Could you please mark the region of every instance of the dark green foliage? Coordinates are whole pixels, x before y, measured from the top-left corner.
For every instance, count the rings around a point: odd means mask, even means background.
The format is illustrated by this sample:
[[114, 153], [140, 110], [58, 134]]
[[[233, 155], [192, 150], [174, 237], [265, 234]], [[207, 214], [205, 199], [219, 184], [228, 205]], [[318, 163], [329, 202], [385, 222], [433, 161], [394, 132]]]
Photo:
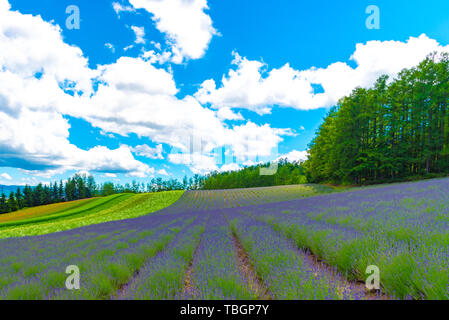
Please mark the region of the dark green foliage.
[[0, 214], [15, 211], [26, 207], [30, 207], [44, 205], [66, 201], [78, 200], [92, 197], [97, 195], [97, 186], [93, 177], [89, 176], [76, 174], [74, 177], [68, 179], [66, 183], [64, 184], [60, 182], [59, 187], [57, 182], [51, 183], [48, 185], [44, 185], [41, 183], [34, 187], [26, 186], [23, 189], [23, 194], [19, 187], [15, 193], [11, 192], [8, 199], [3, 195], [0, 199]]
[[0, 213], [6, 213], [10, 212], [10, 211], [5, 194], [3, 192], [0, 198]]
[[261, 169], [268, 166], [270, 164], [250, 166], [238, 171], [224, 172], [215, 172], [208, 175], [204, 178], [202, 189], [206, 190], [221, 189], [246, 188], [283, 185], [288, 185], [305, 183], [306, 181], [304, 170], [301, 164], [297, 162], [289, 162], [284, 158], [277, 163], [278, 165], [277, 170], [271, 175], [261, 175]]
[[9, 212], [10, 211], [15, 211], [19, 209], [17, 201], [15, 197], [14, 192], [11, 192], [7, 202]]
[[356, 88], [350, 96], [342, 98], [337, 106], [330, 111], [322, 124], [310, 146], [308, 161], [304, 164], [309, 182], [327, 182], [361, 184], [407, 180], [417, 177], [439, 175], [449, 173], [449, 114], [448, 110], [449, 94], [449, 59], [447, 53], [440, 56], [432, 54], [416, 67], [404, 70], [390, 84], [387, 76], [380, 77], [372, 89]]

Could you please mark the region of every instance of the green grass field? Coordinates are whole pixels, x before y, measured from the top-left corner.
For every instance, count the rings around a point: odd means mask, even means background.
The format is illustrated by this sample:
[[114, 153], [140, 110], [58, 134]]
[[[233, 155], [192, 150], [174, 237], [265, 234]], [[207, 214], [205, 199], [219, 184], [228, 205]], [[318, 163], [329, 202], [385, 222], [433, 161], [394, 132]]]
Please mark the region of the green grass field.
[[64, 205], [60, 204], [60, 210], [56, 210], [54, 205], [31, 208], [35, 214], [24, 215], [19, 211], [16, 218], [12, 213], [7, 219], [0, 223], [0, 238], [17, 237], [39, 235], [66, 230], [74, 229], [79, 227], [111, 221], [133, 218], [154, 212], [169, 206], [178, 200], [182, 195], [184, 191], [171, 191], [167, 192], [142, 194], [121, 194], [100, 198], [89, 199], [80, 201], [69, 202]]
[[332, 192], [334, 188], [318, 185], [292, 185], [286, 186], [223, 190], [186, 192], [182, 191], [174, 191], [157, 193], [137, 194], [118, 194], [105, 197], [86, 199], [75, 201], [28, 208], [12, 213], [0, 216], [0, 238], [31, 236], [52, 233], [110, 221], [134, 218], [157, 211], [169, 206], [195, 210], [202, 210], [214, 208], [228, 208], [291, 200], [326, 193]]
[[67, 202], [56, 203], [52, 204], [22, 209], [18, 211], [13, 212], [0, 215], [0, 224], [17, 221], [26, 220], [41, 217], [74, 209], [90, 202], [97, 200], [97, 198], [91, 198], [89, 199], [85, 199]]

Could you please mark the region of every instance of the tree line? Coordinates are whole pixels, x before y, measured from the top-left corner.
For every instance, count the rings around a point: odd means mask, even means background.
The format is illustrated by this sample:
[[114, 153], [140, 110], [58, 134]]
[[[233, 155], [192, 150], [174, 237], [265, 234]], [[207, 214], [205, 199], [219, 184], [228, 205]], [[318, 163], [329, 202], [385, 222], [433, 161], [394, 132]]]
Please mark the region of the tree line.
[[104, 196], [119, 193], [142, 193], [159, 192], [181, 190], [195, 190], [202, 189], [203, 183], [205, 178], [197, 174], [193, 175], [195, 176], [188, 178], [186, 175], [181, 182], [177, 179], [169, 179], [165, 180], [161, 178], [153, 178], [150, 182], [146, 183], [139, 183], [134, 181], [130, 184], [128, 183], [124, 185], [119, 184], [115, 184], [111, 182], [107, 182], [99, 186], [99, 190], [102, 190], [98, 193]]
[[134, 193], [157, 192], [180, 190], [187, 190], [202, 189], [204, 177], [197, 174], [190, 178], [184, 177], [182, 181], [175, 179], [164, 180], [161, 178], [154, 178], [147, 184], [134, 181], [123, 185], [111, 182], [107, 182], [97, 185], [93, 176], [77, 174], [65, 181], [53, 182], [47, 185], [41, 183], [33, 187], [27, 185], [22, 189], [18, 188], [16, 192], [11, 192], [8, 197], [2, 192], [0, 199], [0, 214], [12, 212], [25, 208], [62, 202], [71, 201], [100, 196], [106, 196], [121, 193]]
[[357, 88], [348, 96], [341, 99], [336, 107], [330, 110], [319, 129], [316, 136], [309, 146], [309, 158], [304, 165], [309, 182], [325, 182], [363, 184], [406, 180], [426, 176], [435, 176], [449, 173], [449, 59], [447, 54], [439, 54], [433, 53], [416, 67], [402, 70], [396, 79], [391, 80], [385, 75], [380, 77], [371, 89]]
[[93, 177], [89, 176], [76, 174], [76, 175], [70, 178], [64, 183], [62, 181], [51, 183], [48, 185], [44, 185], [41, 183], [34, 187], [26, 185], [22, 191], [19, 187], [16, 192], [11, 192], [8, 198], [3, 192], [0, 198], [0, 214], [12, 212], [25, 208], [62, 202], [89, 198], [97, 195], [97, 186]]
[[214, 172], [204, 177], [203, 182], [202, 189], [206, 190], [260, 187], [269, 186], [286, 185], [306, 183], [305, 171], [301, 163], [297, 162], [290, 162], [286, 159], [282, 159], [277, 162], [277, 168], [268, 175], [264, 174], [261, 174], [261, 170], [266, 169], [271, 164], [269, 163], [255, 165], [246, 167], [238, 171], [222, 172]]

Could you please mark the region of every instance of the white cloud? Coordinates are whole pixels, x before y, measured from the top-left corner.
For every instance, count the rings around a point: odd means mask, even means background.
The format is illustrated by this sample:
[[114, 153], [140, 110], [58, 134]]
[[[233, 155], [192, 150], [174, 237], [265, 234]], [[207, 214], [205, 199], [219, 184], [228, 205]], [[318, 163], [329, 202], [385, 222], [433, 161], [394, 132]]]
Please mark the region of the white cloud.
[[187, 154], [177, 153], [179, 154], [169, 154], [168, 159], [173, 163], [178, 164], [182, 164], [190, 167], [191, 171], [195, 174], [204, 174], [208, 173], [212, 171], [218, 170], [215, 159], [213, 157], [199, 153]]
[[74, 89], [88, 93], [91, 91], [91, 78], [95, 77], [96, 73], [87, 67], [88, 62], [79, 48], [64, 43], [61, 35], [61, 31], [59, 27], [43, 21], [40, 16], [23, 15], [16, 11], [9, 11], [4, 9], [8, 7], [7, 0], [1, 0], [0, 9], [0, 66], [2, 66], [4, 72], [10, 72], [25, 78], [32, 78], [38, 73], [44, 71], [43, 77], [53, 79], [63, 85], [67, 79], [74, 85]]
[[6, 180], [11, 181], [12, 179], [12, 177], [7, 173], [2, 173], [1, 175], [0, 173], [0, 178], [2, 178]]
[[224, 144], [231, 146], [234, 153], [238, 161], [241, 162], [251, 159], [255, 159], [259, 157], [269, 157], [277, 152], [278, 144], [283, 140], [280, 136], [292, 135], [291, 131], [287, 129], [276, 129], [272, 128], [267, 124], [259, 126], [250, 121], [243, 125], [233, 127], [233, 130], [229, 130], [226, 134]]
[[145, 51], [141, 54], [141, 58], [153, 64], [155, 63], [164, 64], [172, 59], [172, 52], [166, 51], [160, 53], [153, 50], [148, 50], [150, 51]]
[[75, 110], [71, 111], [73, 115], [83, 118], [104, 131], [122, 135], [133, 133], [147, 137], [157, 143], [165, 143], [179, 149], [185, 153], [209, 153], [215, 148], [229, 144], [239, 156], [267, 154], [282, 140], [279, 136], [291, 134], [289, 130], [272, 128], [268, 125], [260, 126], [250, 122], [243, 125], [230, 128], [223, 124], [213, 111], [200, 105], [197, 100], [190, 96], [181, 99], [175, 98], [178, 90], [171, 74], [162, 69], [158, 69], [139, 58], [120, 58], [117, 63], [100, 67], [102, 73], [101, 78], [103, 82], [94, 96], [90, 97]]
[[113, 44], [109, 43], [105, 43], [105, 47], [109, 49], [112, 53], [115, 53], [115, 48]]
[[[129, 148], [123, 147], [113, 150], [100, 146], [85, 150], [79, 148], [69, 142], [69, 124], [62, 114], [72, 114], [78, 107], [81, 102], [93, 93], [91, 79], [99, 75], [100, 70], [93, 70], [88, 67], [88, 62], [79, 48], [67, 45], [62, 39], [60, 27], [44, 22], [40, 16], [23, 15], [16, 11], [9, 11], [8, 1], [0, 0], [0, 166], [17, 167], [42, 176], [48, 176], [68, 170], [81, 170], [119, 172], [140, 176], [150, 174], [155, 170], [134, 159]], [[66, 93], [76, 91], [74, 96]]]
[[1, 152], [0, 165], [16, 167], [31, 171], [44, 171], [50, 176], [55, 173], [59, 173], [68, 170], [87, 170], [101, 172], [116, 172], [127, 173], [139, 176], [144, 176], [153, 173], [153, 169], [133, 158], [130, 148], [123, 146], [114, 150], [101, 146], [97, 146], [88, 150], [79, 149], [68, 141], [69, 133], [69, 124], [60, 114], [56, 113], [30, 111], [24, 108], [17, 118], [9, 116], [0, 111], [0, 148]]
[[237, 114], [233, 112], [230, 108], [224, 107], [222, 108], [220, 108], [217, 112], [217, 117], [222, 120], [244, 120], [243, 116], [239, 113]]
[[90, 171], [85, 170], [81, 170], [76, 173], [77, 174], [83, 176], [89, 176], [92, 175], [88, 172]]
[[152, 148], [147, 145], [143, 144], [145, 145], [139, 145], [130, 149], [130, 150], [140, 156], [146, 157], [152, 159], [164, 159], [163, 154], [162, 156], [163, 149], [162, 144], [157, 145], [155, 148]]
[[[325, 68], [313, 68], [301, 71], [293, 69], [288, 63], [280, 68], [267, 71], [268, 67], [263, 62], [250, 60], [241, 57], [235, 52], [233, 63], [237, 68], [229, 71], [228, 75], [223, 77], [219, 88], [213, 79], [204, 81], [201, 87], [195, 95], [201, 103], [211, 103], [214, 108], [246, 108], [261, 114], [269, 113], [273, 106], [291, 107], [302, 110], [306, 110], [331, 107], [337, 103], [340, 98], [351, 93], [356, 86], [367, 87], [373, 85], [376, 79], [384, 74], [394, 77], [403, 69], [415, 66], [424, 59], [431, 52], [449, 51], [449, 46], [443, 47], [435, 40], [428, 38], [425, 34], [417, 38], [411, 36], [406, 42], [394, 41], [370, 41], [365, 44], [357, 44], [356, 49], [351, 58], [358, 66], [353, 68], [344, 62], [336, 62]], [[314, 85], [319, 85], [324, 89], [323, 93], [314, 91]]]
[[304, 151], [292, 150], [292, 151], [286, 154], [282, 155], [275, 160], [278, 161], [282, 159], [286, 159], [290, 162], [302, 162], [308, 159], [308, 151]]
[[[177, 98], [178, 89], [171, 73], [139, 58], [122, 57], [114, 63], [90, 70], [87, 60], [79, 48], [65, 44], [59, 28], [36, 17], [6, 10], [5, 0], [0, 0], [0, 133], [0, 166], [9, 166], [21, 168], [37, 174], [48, 176], [68, 170], [87, 170], [94, 172], [121, 173], [134, 176], [153, 175], [154, 169], [134, 158], [131, 149], [125, 145], [113, 151], [101, 145], [84, 151], [69, 142], [69, 124], [64, 115], [84, 119], [107, 135], [112, 134], [126, 136], [133, 133], [141, 137], [146, 137], [158, 144], [165, 143], [188, 154], [192, 154], [193, 161], [184, 161], [197, 172], [216, 167], [214, 160], [197, 154], [209, 154], [214, 148], [229, 145], [239, 159], [258, 154], [268, 154], [289, 130], [272, 128], [268, 125], [262, 126], [249, 122], [239, 126], [229, 127], [218, 117], [216, 112], [203, 106], [193, 96], [187, 96], [182, 99]], [[229, 110], [221, 112], [222, 118], [239, 117]], [[98, 83], [98, 89], [93, 90], [92, 78]], [[74, 90], [78, 92], [73, 95], [67, 93]]]
[[163, 1], [157, 0], [130, 0], [131, 5], [137, 9], [144, 9], [152, 14], [157, 29], [161, 32], [166, 34], [172, 47], [172, 61], [176, 63], [180, 63], [185, 59], [199, 59], [205, 54], [213, 35], [218, 34], [212, 25], [212, 20], [209, 15], [204, 12], [208, 9], [207, 0], [167, 0]]
[[110, 173], [105, 173], [104, 176], [108, 178], [115, 178], [118, 176], [116, 174]]
[[236, 163], [231, 163], [229, 164], [225, 164], [220, 167], [220, 172], [222, 172], [237, 171], [241, 169], [241, 167]]
[[121, 91], [130, 94], [134, 93], [138, 94], [161, 95], [175, 95], [178, 90], [171, 74], [162, 69], [158, 69], [149, 63], [137, 58], [121, 57], [116, 63], [99, 67], [101, 74], [100, 78], [105, 84], [100, 86], [100, 90], [96, 93], [96, 97], [102, 94], [104, 90], [110, 89], [111, 92], [117, 92]]
[[112, 6], [117, 15], [120, 17], [120, 13], [123, 12], [134, 12], [135, 10], [134, 8], [130, 6], [126, 6], [121, 4], [117, 2], [113, 2]]
[[145, 44], [145, 31], [144, 27], [131, 26], [131, 28], [135, 34], [136, 38], [135, 43], [138, 44]]
[[170, 176], [169, 175], [165, 169], [161, 169], [157, 171], [157, 174], [166, 176]]

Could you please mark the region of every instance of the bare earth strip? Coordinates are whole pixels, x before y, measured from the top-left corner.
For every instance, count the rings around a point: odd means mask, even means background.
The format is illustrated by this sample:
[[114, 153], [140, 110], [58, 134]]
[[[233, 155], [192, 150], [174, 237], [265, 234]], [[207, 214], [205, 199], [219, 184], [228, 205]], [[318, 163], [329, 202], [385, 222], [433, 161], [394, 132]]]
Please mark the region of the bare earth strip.
[[186, 272], [184, 280], [184, 286], [181, 298], [186, 298], [186, 299], [195, 297], [195, 290], [196, 292], [195, 286], [192, 279], [193, 275], [193, 259], [186, 271]]
[[197, 290], [194, 283], [193, 282], [193, 262], [198, 250], [199, 244], [200, 246], [202, 235], [198, 243], [189, 265], [186, 271], [184, 279], [184, 286], [182, 292], [181, 299], [194, 299], [197, 295]]
[[[197, 296], [198, 296], [197, 290], [193, 281], [193, 264], [198, 251], [199, 246], [206, 231], [206, 229], [201, 235], [191, 259], [190, 263], [186, 271], [184, 279], [184, 286], [182, 292], [181, 299], [193, 299]], [[205, 224], [207, 227], [207, 224], [210, 218], [210, 215], [209, 217]]]
[[364, 297], [361, 299], [370, 300], [389, 300], [392, 298], [387, 295], [379, 291], [370, 291], [366, 288], [365, 283], [358, 281], [350, 281], [335, 269], [335, 267], [332, 267], [324, 261], [321, 260], [316, 256], [309, 250], [304, 250], [298, 249], [299, 253], [304, 256], [304, 267], [308, 269], [317, 274], [324, 274], [328, 276], [333, 282], [338, 283], [338, 286], [342, 295], [344, 294], [353, 297]]
[[240, 272], [246, 277], [247, 283], [251, 291], [255, 292], [258, 299], [263, 300], [272, 300], [273, 297], [268, 288], [264, 283], [257, 275], [252, 265], [249, 257], [242, 245], [236, 236], [232, 232], [232, 237], [233, 247], [237, 257], [237, 262]]
[[128, 289], [135, 280], [139, 275], [140, 273], [140, 269], [135, 271], [132, 277], [127, 283], [120, 285], [119, 289], [112, 295], [110, 299], [113, 300], [122, 300], [126, 299], [126, 293]]

